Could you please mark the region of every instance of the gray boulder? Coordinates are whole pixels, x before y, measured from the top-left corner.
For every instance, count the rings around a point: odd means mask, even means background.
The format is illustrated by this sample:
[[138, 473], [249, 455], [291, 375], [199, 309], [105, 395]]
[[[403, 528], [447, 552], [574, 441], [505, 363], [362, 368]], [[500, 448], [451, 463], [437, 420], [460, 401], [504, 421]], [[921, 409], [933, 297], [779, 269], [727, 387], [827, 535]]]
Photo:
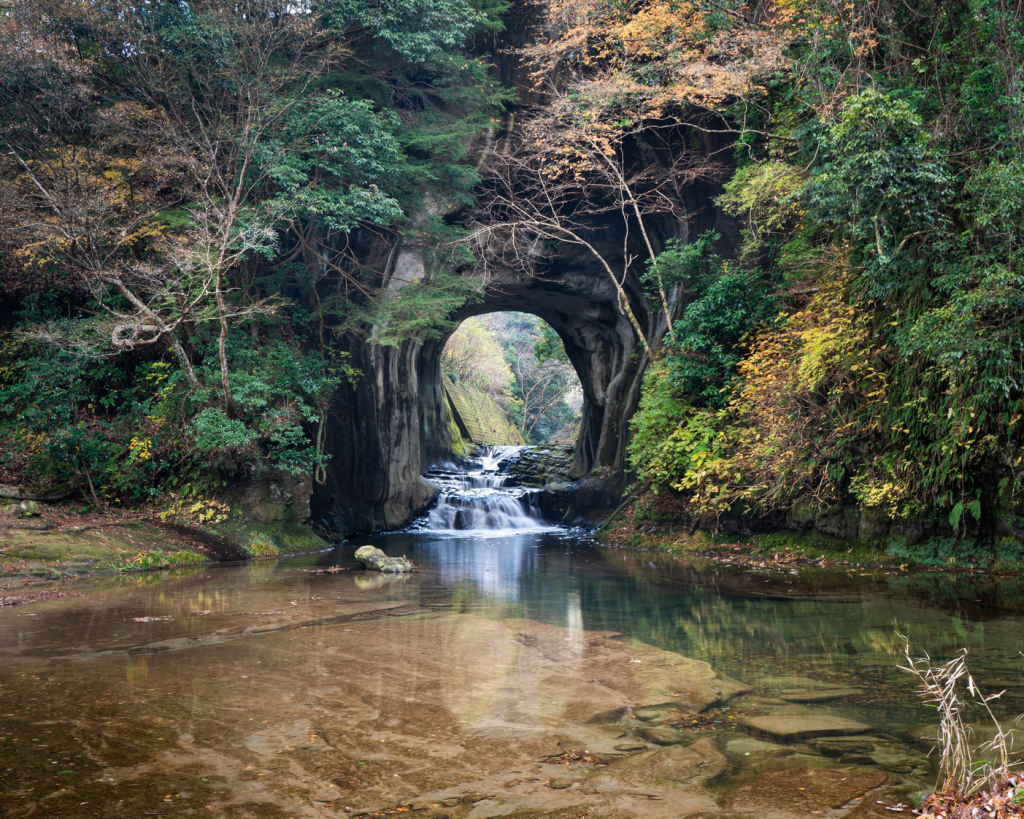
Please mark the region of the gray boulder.
[[41, 515], [41, 507], [35, 501], [29, 500], [24, 500], [19, 503], [9, 504], [5, 510], [7, 514], [16, 518], [22, 518], [35, 517]]

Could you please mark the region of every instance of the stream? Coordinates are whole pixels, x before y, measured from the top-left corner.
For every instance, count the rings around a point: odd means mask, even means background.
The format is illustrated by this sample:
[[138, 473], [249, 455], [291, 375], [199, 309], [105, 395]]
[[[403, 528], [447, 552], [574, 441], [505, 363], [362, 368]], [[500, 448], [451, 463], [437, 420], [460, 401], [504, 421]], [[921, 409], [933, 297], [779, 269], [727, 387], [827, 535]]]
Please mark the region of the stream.
[[[838, 569], [760, 570], [597, 547], [585, 534], [538, 521], [524, 492], [502, 494], [497, 466], [456, 477], [433, 512], [408, 531], [354, 538], [318, 555], [66, 583], [82, 595], [0, 610], [0, 816], [115, 817], [170, 816], [264, 817], [383, 816], [409, 812], [426, 817], [712, 817], [882, 816], [935, 783], [927, 738], [933, 712], [919, 703], [911, 676], [899, 670], [906, 635], [913, 653], [944, 661], [966, 646], [974, 676], [985, 689], [1008, 692], [994, 704], [1000, 717], [1024, 712], [1021, 641], [1024, 584], [969, 575], [900, 574]], [[412, 560], [420, 569], [409, 576], [359, 572], [352, 555], [365, 542]]]

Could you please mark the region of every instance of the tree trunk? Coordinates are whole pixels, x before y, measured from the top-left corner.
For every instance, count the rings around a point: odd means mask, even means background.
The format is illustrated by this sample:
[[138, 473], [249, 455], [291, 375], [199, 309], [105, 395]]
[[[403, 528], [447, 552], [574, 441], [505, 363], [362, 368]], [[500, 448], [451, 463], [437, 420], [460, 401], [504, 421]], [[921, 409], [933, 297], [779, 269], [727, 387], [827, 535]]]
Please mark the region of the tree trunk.
[[171, 346], [193, 390], [198, 390], [200, 386], [196, 375], [189, 359], [183, 347], [173, 332], [169, 334]]
[[[120, 280], [108, 278], [104, 280], [111, 284], [134, 306], [144, 315], [158, 326], [162, 335], [166, 335], [170, 340], [171, 346], [182, 367], [191, 386], [194, 390], [198, 390], [200, 385], [190, 361], [184, 349], [174, 333], [158, 315], [154, 312]], [[220, 292], [218, 290], [218, 305], [222, 303]]]
[[219, 355], [222, 385], [224, 397], [224, 412], [229, 417], [234, 417], [233, 403], [229, 379], [229, 371], [226, 346], [228, 330], [227, 310], [223, 286], [223, 272], [219, 269], [217, 273], [216, 294], [220, 325], [219, 348]]

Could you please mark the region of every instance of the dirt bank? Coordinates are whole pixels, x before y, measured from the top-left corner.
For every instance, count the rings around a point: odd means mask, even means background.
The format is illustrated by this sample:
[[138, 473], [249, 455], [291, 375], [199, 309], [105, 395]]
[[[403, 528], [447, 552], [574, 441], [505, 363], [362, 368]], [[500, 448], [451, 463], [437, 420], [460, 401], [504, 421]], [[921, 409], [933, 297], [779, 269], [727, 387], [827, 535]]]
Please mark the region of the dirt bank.
[[182, 523], [168, 522], [140, 513], [115, 511], [83, 512], [73, 504], [41, 504], [34, 504], [30, 517], [15, 509], [12, 513], [0, 507], [0, 586], [11, 587], [2, 580], [60, 579], [122, 571], [133, 571], [248, 559], [324, 548], [328, 544], [310, 531], [306, 537], [295, 537], [292, 532], [261, 533], [254, 544]]

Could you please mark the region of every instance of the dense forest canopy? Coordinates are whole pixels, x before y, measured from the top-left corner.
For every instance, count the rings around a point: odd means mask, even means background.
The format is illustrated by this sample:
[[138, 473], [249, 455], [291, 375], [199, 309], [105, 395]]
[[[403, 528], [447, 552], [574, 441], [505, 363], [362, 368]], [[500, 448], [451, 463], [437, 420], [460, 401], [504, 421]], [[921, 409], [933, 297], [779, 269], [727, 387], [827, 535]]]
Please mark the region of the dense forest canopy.
[[[43, 482], [75, 477], [126, 502], [159, 493], [164, 482], [242, 470], [260, 458], [285, 469], [308, 472], [320, 456], [310, 440], [309, 425], [322, 424], [331, 390], [358, 376], [335, 344], [344, 333], [369, 333], [376, 324], [382, 342], [435, 332], [449, 309], [470, 298], [476, 285], [447, 272], [458, 262], [448, 244], [454, 228], [412, 207], [428, 194], [449, 208], [468, 199], [478, 176], [466, 159], [474, 141], [489, 127], [507, 94], [488, 79], [485, 61], [472, 55], [473, 39], [500, 30], [500, 6], [466, 0], [418, 2], [169, 2], [118, 4], [32, 1], [9, 4], [0, 14], [0, 108], [3, 112], [0, 211], [5, 319], [2, 390], [5, 471], [12, 480]], [[433, 248], [437, 275], [408, 287], [387, 289], [387, 269], [366, 264], [367, 256], [384, 255], [408, 234]]]
[[[665, 355], [650, 372], [632, 450], [639, 477], [653, 487], [675, 490], [696, 515], [713, 519], [725, 512], [763, 512], [851, 503], [892, 518], [942, 515], [954, 534], [980, 521], [991, 538], [995, 510], [1009, 511], [1020, 492], [1024, 303], [1021, 247], [1024, 114], [1024, 16], [1019, 4], [984, 2], [902, 4], [813, 2], [688, 9], [697, 30], [688, 45], [732, 70], [720, 101], [706, 100], [695, 129], [718, 117], [735, 135], [735, 168], [726, 175], [718, 205], [738, 219], [742, 241], [735, 259], [716, 256], [713, 241], [668, 248], [653, 265], [692, 290]], [[652, 21], [650, 6], [599, 5], [619, 27], [644, 30], [645, 49], [658, 42], [671, 59], [637, 59], [629, 40], [598, 29], [592, 44], [602, 59], [581, 73], [578, 93], [621, 113], [632, 129], [654, 127], [644, 107], [690, 104], [693, 95], [676, 96], [679, 73], [653, 71], [655, 64], [671, 68], [675, 28]], [[631, 93], [623, 96], [606, 85], [623, 74], [631, 77]], [[780, 64], [755, 58], [759, 47], [783, 55]]]
[[[996, 518], [1020, 513], [1024, 352], [1024, 7], [1009, 0], [893, 1], [572, 0], [510, 5], [486, 0], [326, 0], [307, 4], [186, 2], [119, 4], [16, 0], [0, 11], [0, 176], [0, 231], [5, 309], [0, 368], [4, 476], [17, 481], [84, 480], [94, 494], [129, 502], [160, 494], [184, 475], [238, 475], [260, 458], [299, 472], [323, 464], [316, 444], [333, 391], [364, 376], [347, 361], [338, 340], [357, 334], [387, 345], [441, 336], [451, 313], [480, 294], [494, 265], [535, 276], [568, 248], [587, 257], [618, 293], [618, 305], [642, 344], [648, 373], [632, 428], [631, 473], [638, 489], [699, 521], [853, 505], [891, 519], [940, 518], [949, 535], [997, 534]], [[396, 283], [390, 261], [400, 240], [422, 246], [427, 274]], [[516, 95], [496, 81], [498, 59], [528, 67], [532, 80]], [[696, 209], [690, 190], [713, 190], [714, 208]], [[646, 305], [624, 283], [639, 271]], [[507, 21], [515, 20], [516, 44], [502, 39]], [[626, 235], [620, 247], [599, 238]]]

